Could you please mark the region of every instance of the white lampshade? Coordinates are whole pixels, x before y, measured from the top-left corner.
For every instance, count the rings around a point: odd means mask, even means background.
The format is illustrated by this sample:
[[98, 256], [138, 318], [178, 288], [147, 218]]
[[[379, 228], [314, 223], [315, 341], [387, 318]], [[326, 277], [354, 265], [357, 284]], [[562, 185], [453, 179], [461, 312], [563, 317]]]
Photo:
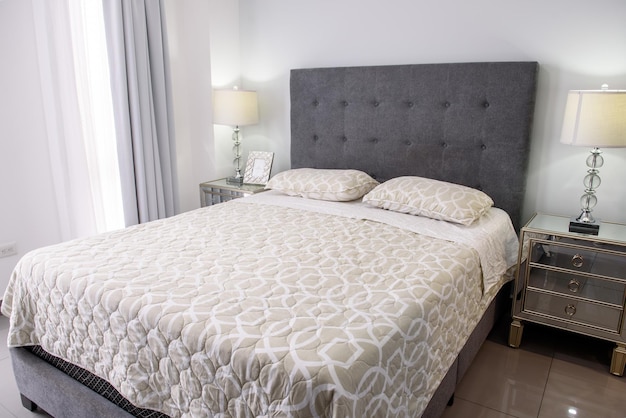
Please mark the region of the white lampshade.
[[565, 144], [603, 148], [612, 147], [626, 147], [626, 90], [573, 90], [568, 93], [561, 136], [561, 142]]
[[250, 91], [231, 89], [233, 90], [214, 90], [214, 101], [213, 120], [214, 124], [237, 126], [244, 126], [258, 123], [259, 119], [258, 112], [257, 93], [254, 91]]

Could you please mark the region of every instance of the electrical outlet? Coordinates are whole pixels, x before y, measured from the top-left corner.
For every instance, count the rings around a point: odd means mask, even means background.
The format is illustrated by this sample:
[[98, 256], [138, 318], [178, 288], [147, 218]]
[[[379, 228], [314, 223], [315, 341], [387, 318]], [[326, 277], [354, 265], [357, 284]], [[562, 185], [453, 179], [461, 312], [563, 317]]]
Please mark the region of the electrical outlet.
[[17, 254], [16, 246], [16, 242], [9, 242], [11, 243], [6, 243], [0, 244], [0, 258], [5, 257], [11, 256]]

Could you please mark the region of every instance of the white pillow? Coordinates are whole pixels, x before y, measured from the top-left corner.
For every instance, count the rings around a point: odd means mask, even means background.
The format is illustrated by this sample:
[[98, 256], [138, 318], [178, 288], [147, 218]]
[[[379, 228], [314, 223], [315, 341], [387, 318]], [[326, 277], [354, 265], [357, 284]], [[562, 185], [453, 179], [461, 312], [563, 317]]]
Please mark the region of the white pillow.
[[483, 192], [466, 186], [426, 178], [409, 176], [391, 179], [381, 184], [364, 196], [363, 201], [369, 205], [389, 210], [467, 225], [469, 225], [486, 213], [493, 204], [493, 200]]
[[350, 169], [323, 169], [302, 168], [289, 170], [279, 173], [270, 179], [265, 188], [277, 190], [289, 195], [321, 200], [336, 201], [349, 201], [358, 199], [378, 185], [378, 182], [362, 171]]

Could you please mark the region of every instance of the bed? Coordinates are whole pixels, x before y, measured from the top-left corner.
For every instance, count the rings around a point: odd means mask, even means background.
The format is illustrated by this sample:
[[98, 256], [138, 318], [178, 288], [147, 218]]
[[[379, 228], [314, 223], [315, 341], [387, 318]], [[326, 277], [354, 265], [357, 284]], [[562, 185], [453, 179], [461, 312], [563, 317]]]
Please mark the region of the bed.
[[[2, 313], [10, 317], [9, 343], [16, 381], [26, 408], [40, 407], [55, 417], [191, 416], [440, 416], [495, 320], [499, 305], [506, 302], [520, 224], [538, 67], [536, 62], [494, 62], [301, 69], [291, 71], [291, 170], [273, 176], [267, 192], [122, 230], [31, 251], [17, 265], [2, 303]], [[403, 213], [376, 192], [407, 188], [406, 183], [392, 183], [397, 179], [465, 191], [494, 200], [466, 225], [451, 221]], [[359, 197], [353, 200], [321, 186], [347, 174], [359, 178]], [[302, 183], [319, 189], [302, 194]]]

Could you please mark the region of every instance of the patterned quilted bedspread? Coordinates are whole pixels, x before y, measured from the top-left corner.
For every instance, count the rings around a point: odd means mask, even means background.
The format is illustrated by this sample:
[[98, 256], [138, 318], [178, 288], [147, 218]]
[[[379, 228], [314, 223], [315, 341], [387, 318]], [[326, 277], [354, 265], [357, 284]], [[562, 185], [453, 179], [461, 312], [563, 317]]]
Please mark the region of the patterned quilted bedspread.
[[378, 222], [238, 199], [234, 201], [110, 233], [39, 249], [24, 256], [14, 271], [2, 305], [2, 313], [10, 317], [9, 346], [40, 345], [49, 353], [78, 365], [111, 382], [132, 403], [177, 417], [282, 416], [305, 417], [419, 416], [496, 290], [483, 294], [481, 266], [477, 252], [470, 246], [427, 236]]

